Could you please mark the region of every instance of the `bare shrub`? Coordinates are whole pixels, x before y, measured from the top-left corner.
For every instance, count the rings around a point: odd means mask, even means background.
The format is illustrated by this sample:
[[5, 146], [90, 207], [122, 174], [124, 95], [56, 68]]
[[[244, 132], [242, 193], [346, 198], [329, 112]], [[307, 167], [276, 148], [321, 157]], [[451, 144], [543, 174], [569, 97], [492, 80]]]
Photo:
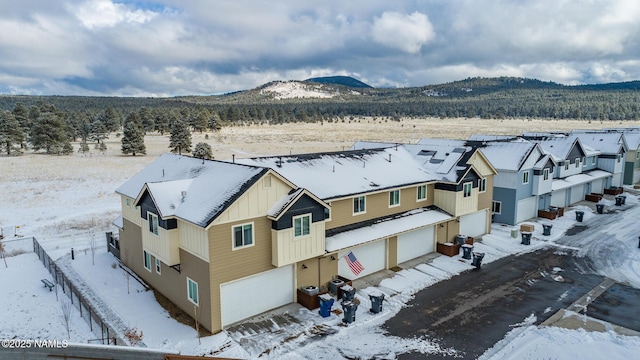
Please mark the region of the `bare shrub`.
[[142, 342], [143, 338], [143, 332], [138, 330], [135, 326], [134, 328], [130, 328], [125, 331], [124, 335], [128, 342], [133, 346], [134, 346]]

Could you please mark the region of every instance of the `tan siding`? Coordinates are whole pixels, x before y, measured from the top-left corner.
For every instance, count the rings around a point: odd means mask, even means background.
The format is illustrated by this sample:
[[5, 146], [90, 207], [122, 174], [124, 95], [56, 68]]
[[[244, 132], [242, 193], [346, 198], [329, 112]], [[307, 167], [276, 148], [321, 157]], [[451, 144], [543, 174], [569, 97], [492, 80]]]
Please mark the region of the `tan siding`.
[[194, 255], [206, 261], [209, 261], [209, 250], [208, 239], [206, 230], [200, 227], [178, 219], [178, 226], [180, 243], [180, 247]]
[[447, 231], [448, 227], [447, 224], [442, 223], [444, 224], [438, 224], [436, 227], [436, 242], [439, 243], [444, 243], [448, 242], [447, 240], [448, 236]]
[[389, 207], [389, 191], [382, 191], [366, 195], [366, 212], [362, 214], [353, 215], [353, 198], [340, 199], [331, 201], [331, 221], [327, 221], [326, 228], [330, 229], [367, 220], [407, 211], [414, 209], [433, 205], [433, 184], [427, 184], [427, 201], [417, 201], [417, 186], [401, 188], [400, 197], [401, 201], [399, 206]]
[[[308, 286], [320, 286], [319, 280], [320, 266], [320, 260], [317, 258], [302, 261], [296, 264], [296, 273], [297, 277], [296, 282], [298, 288]], [[302, 266], [306, 266], [306, 269]]]
[[485, 157], [479, 155], [479, 151], [476, 151], [466, 163], [472, 165], [478, 173], [478, 174], [484, 177], [495, 173], [489, 164], [489, 162], [485, 160]]
[[332, 260], [330, 256], [319, 258], [320, 270], [319, 279], [321, 287], [328, 287], [328, 283], [332, 280], [334, 276], [338, 274], [338, 267], [337, 254], [333, 255], [337, 260]]
[[487, 208], [491, 209], [492, 205], [493, 195], [493, 180], [494, 176], [492, 175], [486, 177], [486, 191], [483, 193], [479, 193], [478, 198], [478, 206], [477, 204], [478, 209], [483, 209]]
[[388, 247], [387, 245], [388, 253], [388, 261], [387, 259], [388, 268], [391, 268], [398, 265], [398, 261], [397, 250], [398, 245], [397, 236], [393, 236], [388, 239]]
[[[271, 233], [271, 221], [264, 217], [260, 217], [226, 224], [213, 226], [208, 230], [210, 254], [209, 256], [211, 265], [210, 269], [212, 314], [214, 331], [221, 331], [220, 284], [269, 270], [274, 269], [271, 263], [272, 258]], [[233, 251], [232, 236], [232, 226], [243, 224], [253, 222], [254, 236], [254, 245]]]
[[458, 220], [454, 220], [446, 223], [447, 231], [447, 237], [445, 242], [452, 242], [454, 241], [456, 236], [460, 233], [460, 224]]

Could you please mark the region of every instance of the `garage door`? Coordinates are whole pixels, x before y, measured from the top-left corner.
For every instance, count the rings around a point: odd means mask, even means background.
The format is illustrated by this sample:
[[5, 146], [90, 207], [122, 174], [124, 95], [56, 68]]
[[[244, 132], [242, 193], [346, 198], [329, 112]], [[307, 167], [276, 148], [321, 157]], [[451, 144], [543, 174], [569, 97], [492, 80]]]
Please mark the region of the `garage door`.
[[584, 200], [584, 190], [585, 186], [583, 185], [578, 185], [580, 186], [575, 186], [571, 188], [571, 195], [570, 204], [574, 204], [580, 201]]
[[460, 219], [460, 234], [468, 236], [475, 237], [486, 233], [487, 221], [487, 210], [483, 210], [478, 212], [461, 216]]
[[537, 202], [535, 196], [518, 201], [517, 208], [516, 223], [519, 223], [528, 220], [532, 218], [537, 217]]
[[399, 235], [397, 245], [398, 246], [397, 253], [397, 262], [400, 263], [413, 259], [420, 256], [434, 252], [435, 237], [434, 234], [435, 229], [433, 225], [425, 228]]
[[566, 189], [562, 189], [564, 190], [560, 190], [552, 192], [551, 202], [551, 206], [558, 207], [564, 207], [566, 204]]
[[292, 265], [268, 271], [242, 279], [220, 285], [222, 323], [223, 327], [230, 324], [261, 313], [290, 303], [294, 301], [294, 276], [293, 265]]
[[603, 194], [604, 184], [602, 179], [597, 179], [592, 182], [591, 191], [592, 193], [596, 193]]
[[[339, 275], [348, 279], [356, 279], [381, 270], [386, 269], [386, 240], [381, 240], [346, 251], [339, 252], [338, 273]], [[352, 252], [358, 261], [364, 268], [360, 273], [356, 275], [349, 266], [346, 260], [346, 255], [350, 252]]]

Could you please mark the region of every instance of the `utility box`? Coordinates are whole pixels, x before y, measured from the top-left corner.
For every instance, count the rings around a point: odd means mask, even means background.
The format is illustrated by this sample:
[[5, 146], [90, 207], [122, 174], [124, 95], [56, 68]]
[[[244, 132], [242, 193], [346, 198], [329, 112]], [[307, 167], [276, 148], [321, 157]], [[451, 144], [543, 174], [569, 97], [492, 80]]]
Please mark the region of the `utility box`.
[[520, 231], [523, 232], [534, 232], [534, 225], [532, 224], [521, 224], [520, 227]]

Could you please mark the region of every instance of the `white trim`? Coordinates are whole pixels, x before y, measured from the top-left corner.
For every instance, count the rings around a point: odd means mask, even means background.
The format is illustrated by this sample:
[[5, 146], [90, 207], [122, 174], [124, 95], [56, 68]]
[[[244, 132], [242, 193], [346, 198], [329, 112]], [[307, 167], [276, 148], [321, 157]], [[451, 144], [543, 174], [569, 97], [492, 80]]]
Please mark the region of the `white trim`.
[[151, 254], [145, 250], [143, 250], [143, 266], [147, 271], [152, 272], [151, 265]]
[[[394, 189], [396, 190], [391, 190], [387, 193], [389, 194], [388, 200], [388, 206], [389, 208], [396, 207], [401, 205], [401, 196], [400, 189]], [[394, 197], [393, 201], [395, 198], [396, 197], [391, 194], [397, 194], [397, 203], [393, 204], [390, 202], [392, 202], [392, 196]]]
[[550, 169], [548, 168], [544, 168], [543, 171], [543, 180], [545, 181], [549, 179], [550, 171]]
[[161, 275], [161, 263], [159, 259], [157, 257], [155, 260], [155, 270], [157, 274]]
[[[424, 185], [418, 185], [416, 188], [416, 201], [418, 202], [427, 200], [427, 186], [426, 184]], [[421, 188], [424, 188], [424, 198], [421, 198], [419, 197]]]
[[479, 193], [483, 193], [486, 192], [486, 178], [481, 178], [479, 179], [478, 180], [478, 189]]
[[[197, 306], [199, 306], [199, 286], [197, 282], [188, 277], [186, 277], [187, 281], [187, 299], [192, 303]], [[195, 301], [193, 300], [191, 296], [190, 283], [196, 284], [195, 285], [196, 297]]]
[[[503, 201], [494, 201], [496, 200], [492, 201], [492, 213], [495, 214], [501, 214], [502, 202]], [[499, 211], [495, 211], [496, 204], [498, 205], [499, 209]]]
[[523, 172], [522, 184], [528, 184], [530, 181], [530, 175], [529, 170], [527, 170]]
[[157, 215], [150, 212], [147, 212], [147, 216], [148, 228], [149, 232], [155, 235], [156, 236], [158, 236], [159, 228], [159, 220]]
[[[472, 195], [472, 191], [473, 183], [471, 182], [467, 182], [463, 183], [463, 198], [471, 197]], [[465, 191], [465, 189], [468, 185], [469, 189], [469, 194], [467, 195]]]
[[[231, 231], [232, 249], [233, 251], [242, 249], [254, 246], [255, 244], [255, 239], [254, 222], [251, 222], [247, 223], [239, 224], [231, 226]], [[239, 246], [236, 246], [235, 241], [235, 229], [239, 227], [243, 228], [248, 225], [252, 226], [251, 227], [251, 244], [243, 244], [245, 243], [244, 236], [244, 229], [242, 229], [243, 239], [242, 238], [243, 245]]]
[[[352, 198], [352, 211], [353, 211], [352, 215], [358, 215], [365, 214], [366, 212], [366, 195], [361, 195]], [[364, 204], [363, 209], [362, 211], [355, 212], [355, 203], [356, 199], [359, 199], [362, 198], [362, 203]]]
[[575, 161], [575, 167], [578, 168], [580, 167], [581, 158], [576, 158]]
[[[305, 237], [310, 236], [311, 233], [312, 215], [311, 213], [308, 213], [304, 214], [292, 217], [292, 221], [294, 236], [294, 238], [301, 238]], [[295, 222], [296, 220], [305, 218], [306, 216], [309, 220], [308, 226], [306, 235], [304, 232], [304, 223], [301, 219], [300, 227], [301, 225], [301, 235], [296, 235], [296, 227]]]

